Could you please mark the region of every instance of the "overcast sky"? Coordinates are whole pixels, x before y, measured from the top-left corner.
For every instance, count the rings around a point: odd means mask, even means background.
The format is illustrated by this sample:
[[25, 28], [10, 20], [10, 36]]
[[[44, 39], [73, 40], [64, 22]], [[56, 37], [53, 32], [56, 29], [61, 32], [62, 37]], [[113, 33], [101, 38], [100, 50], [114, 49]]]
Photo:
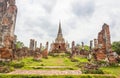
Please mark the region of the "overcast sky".
[[27, 46], [29, 45], [29, 41], [30, 39], [34, 39], [38, 41], [38, 47], [40, 42], [44, 45], [46, 41], [49, 41], [50, 43], [55, 40], [58, 31], [59, 19], [61, 22], [63, 35], [66, 41], [68, 41], [70, 44], [73, 40], [77, 43], [85, 42], [85, 44], [89, 44], [89, 41], [95, 38], [97, 38], [98, 32], [102, 29], [102, 25], [105, 23], [106, 23], [111, 26], [110, 27], [111, 39], [112, 41], [116, 41], [120, 40], [120, 0], [16, 0], [16, 4], [18, 8], [18, 13], [17, 17], [15, 34], [17, 35], [17, 39], [23, 42]]

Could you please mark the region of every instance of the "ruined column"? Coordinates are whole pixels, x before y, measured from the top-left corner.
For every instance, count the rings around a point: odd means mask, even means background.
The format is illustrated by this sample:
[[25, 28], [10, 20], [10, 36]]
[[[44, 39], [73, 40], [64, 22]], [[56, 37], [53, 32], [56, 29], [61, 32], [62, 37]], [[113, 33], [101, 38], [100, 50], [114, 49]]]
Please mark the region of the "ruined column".
[[42, 43], [40, 43], [40, 53], [42, 48]]
[[84, 42], [81, 42], [82, 46], [82, 50], [84, 50]]
[[37, 46], [37, 41], [34, 41], [34, 50], [36, 50]]
[[111, 44], [110, 35], [109, 26], [106, 24], [105, 23], [102, 27], [102, 29], [99, 33], [98, 36], [98, 42], [99, 48], [100, 48], [106, 53], [107, 51], [108, 53], [111, 48]]
[[73, 40], [72, 45], [72, 51], [73, 51], [75, 46], [75, 42]]
[[12, 44], [14, 41], [13, 42], [14, 38], [14, 33], [16, 20], [17, 10], [17, 8], [15, 4], [15, 0], [1, 0], [0, 3], [1, 4], [0, 9], [0, 31], [2, 34], [0, 36], [3, 36], [1, 37], [0, 38], [2, 39], [0, 41], [4, 42], [3, 43], [1, 43], [5, 46], [3, 47], [6, 47], [6, 45], [4, 45], [4, 44], [8, 44], [6, 42], [3, 41], [5, 41], [6, 38], [3, 37], [9, 37], [7, 36], [11, 37], [8, 39], [12, 39], [10, 40], [9, 41], [8, 45], [7, 46], [9, 45], [9, 43], [12, 45]]
[[93, 45], [93, 41], [91, 39], [90, 44], [90, 51], [92, 51]]
[[71, 58], [73, 58], [75, 55], [75, 43], [76, 42], [72, 41], [72, 48], [71, 49], [72, 53], [70, 57]]
[[104, 24], [102, 28], [103, 30], [103, 34], [104, 44], [107, 52], [110, 52], [111, 46], [111, 44], [110, 33], [109, 26], [106, 24]]
[[48, 42], [46, 42], [46, 44], [45, 48], [42, 53], [43, 58], [48, 58]]
[[[15, 4], [15, 0], [0, 0], [0, 49], [3, 50], [4, 48], [4, 55], [5, 53], [8, 54], [10, 56], [12, 56], [14, 52], [13, 53], [14, 49], [15, 43], [15, 38], [14, 33], [16, 20], [17, 12], [17, 8]], [[1, 56], [3, 57], [7, 56], [5, 55]], [[1, 52], [2, 54], [2, 51]]]
[[48, 51], [48, 47], [49, 43], [47, 41], [46, 43], [46, 48]]
[[98, 48], [98, 40], [96, 39], [94, 39], [94, 47], [95, 49]]
[[35, 40], [34, 39], [30, 39], [30, 45], [29, 49], [32, 50], [36, 50], [34, 48], [35, 44]]
[[104, 46], [103, 33], [103, 29], [102, 31], [98, 33], [98, 48], [103, 48]]

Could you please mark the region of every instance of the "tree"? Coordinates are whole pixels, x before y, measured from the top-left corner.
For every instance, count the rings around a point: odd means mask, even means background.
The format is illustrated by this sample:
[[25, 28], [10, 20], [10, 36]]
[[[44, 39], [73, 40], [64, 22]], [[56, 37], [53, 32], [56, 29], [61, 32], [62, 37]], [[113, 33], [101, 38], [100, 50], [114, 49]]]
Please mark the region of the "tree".
[[[84, 50], [89, 51], [90, 51], [90, 49], [88, 45], [84, 45]], [[80, 47], [80, 50], [82, 50], [82, 46], [78, 46]]]
[[84, 48], [86, 51], [90, 51], [90, 47], [86, 45], [85, 44]]
[[24, 47], [24, 43], [20, 41], [17, 41], [16, 43], [16, 47], [17, 49], [20, 48]]
[[112, 43], [112, 47], [113, 51], [118, 52], [116, 53], [120, 55], [120, 41], [116, 41]]

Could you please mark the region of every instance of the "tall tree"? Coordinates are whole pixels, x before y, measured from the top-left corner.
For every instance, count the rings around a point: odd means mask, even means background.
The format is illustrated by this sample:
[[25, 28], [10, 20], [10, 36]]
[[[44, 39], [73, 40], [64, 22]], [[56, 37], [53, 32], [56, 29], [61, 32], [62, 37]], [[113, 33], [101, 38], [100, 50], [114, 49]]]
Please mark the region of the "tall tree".
[[112, 47], [113, 51], [118, 52], [116, 53], [120, 55], [120, 41], [116, 41], [112, 43]]
[[24, 43], [20, 41], [17, 41], [16, 43], [16, 47], [17, 49], [20, 48], [24, 47]]

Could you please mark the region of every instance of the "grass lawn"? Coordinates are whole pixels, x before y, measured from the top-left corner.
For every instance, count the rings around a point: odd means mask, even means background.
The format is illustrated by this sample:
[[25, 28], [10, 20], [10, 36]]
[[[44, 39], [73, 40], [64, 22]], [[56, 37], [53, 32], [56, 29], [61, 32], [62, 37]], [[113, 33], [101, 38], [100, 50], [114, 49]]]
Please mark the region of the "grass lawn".
[[112, 74], [118, 77], [119, 78], [120, 78], [120, 67], [103, 67], [101, 68], [104, 72]]
[[[47, 68], [48, 70], [48, 66], [52, 66], [50, 67], [54, 66], [58, 66], [59, 68], [57, 69], [61, 69], [60, 68], [59, 66], [63, 66], [63, 68], [61, 68], [62, 70], [67, 69], [72, 69], [70, 70], [79, 69], [77, 66], [80, 62], [87, 62], [89, 61], [85, 58], [77, 57], [74, 58], [78, 61], [76, 62], [72, 62], [70, 58], [67, 57], [69, 56], [59, 56], [55, 57], [51, 56], [48, 56], [48, 59], [46, 59], [42, 58], [41, 61], [35, 61], [34, 62], [33, 57], [29, 57], [21, 59], [19, 62], [24, 62], [25, 66], [21, 69], [36, 69], [34, 68], [38, 69], [36, 68], [41, 69], [45, 69], [45, 67], [47, 67], [46, 70]], [[14, 62], [16, 62], [15, 60]]]

